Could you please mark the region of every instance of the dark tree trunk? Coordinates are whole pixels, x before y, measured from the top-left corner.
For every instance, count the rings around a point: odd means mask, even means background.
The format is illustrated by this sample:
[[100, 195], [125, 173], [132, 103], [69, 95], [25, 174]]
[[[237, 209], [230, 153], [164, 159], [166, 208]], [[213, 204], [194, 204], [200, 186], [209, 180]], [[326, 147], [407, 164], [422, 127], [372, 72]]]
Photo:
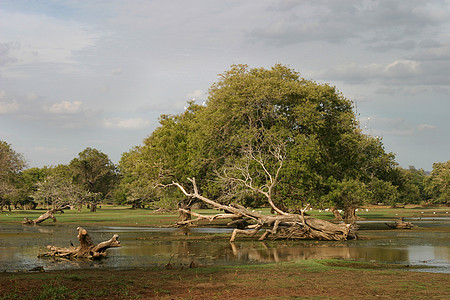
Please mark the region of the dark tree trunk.
[[96, 212], [97, 210], [97, 204], [93, 203], [92, 203], [90, 207], [90, 212]]
[[351, 224], [355, 223], [356, 219], [357, 219], [356, 212], [356, 207], [346, 207], [344, 211], [344, 220], [347, 224]]
[[178, 206], [179, 216], [180, 222], [191, 220], [191, 213], [190, 215], [191, 209], [188, 202], [187, 204], [185, 201], [181, 201], [176, 205]]

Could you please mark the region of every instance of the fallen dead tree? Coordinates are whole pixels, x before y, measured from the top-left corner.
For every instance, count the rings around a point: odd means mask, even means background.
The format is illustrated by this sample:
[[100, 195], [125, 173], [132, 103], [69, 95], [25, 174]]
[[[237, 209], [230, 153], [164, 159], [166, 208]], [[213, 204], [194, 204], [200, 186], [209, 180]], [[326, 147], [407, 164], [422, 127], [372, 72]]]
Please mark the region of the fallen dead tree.
[[230, 226], [243, 219], [247, 224], [244, 229], [234, 229], [231, 236], [230, 241], [234, 242], [236, 238], [237, 234], [244, 234], [253, 237], [261, 230], [265, 228], [265, 232], [259, 237], [259, 240], [264, 240], [268, 238], [275, 239], [295, 239], [342, 240], [353, 239], [357, 238], [356, 234], [357, 226], [350, 224], [336, 224], [323, 220], [304, 215], [307, 208], [302, 209], [299, 214], [287, 213], [277, 208], [268, 196], [269, 203], [277, 215], [264, 215], [237, 204], [224, 205], [200, 195], [194, 178], [189, 180], [193, 186], [193, 193], [187, 192], [185, 188], [178, 183], [171, 183], [176, 186], [188, 197], [198, 199], [218, 210], [224, 211], [227, 213], [220, 213], [210, 216], [203, 215], [183, 208], [179, 208], [180, 213], [188, 214], [195, 218], [177, 222], [177, 226], [185, 226], [203, 220], [211, 221], [222, 219], [231, 219]]
[[121, 245], [119, 239], [118, 241], [119, 236], [115, 233], [110, 240], [102, 242], [96, 245], [93, 242], [91, 238], [85, 229], [81, 227], [77, 227], [78, 235], [77, 237], [80, 243], [78, 247], [63, 248], [54, 246], [47, 246], [48, 252], [39, 255], [38, 257], [58, 257], [70, 259], [86, 258], [93, 259], [104, 258], [108, 254], [105, 252], [108, 248], [115, 247], [120, 247]]
[[385, 223], [389, 228], [396, 229], [411, 229], [415, 227], [415, 225], [410, 222], [405, 222], [403, 218], [403, 217], [396, 220], [394, 224]]
[[37, 218], [38, 219], [31, 220], [25, 217], [24, 220], [23, 222], [22, 220], [22, 224], [31, 225], [35, 225], [40, 223], [48, 219], [52, 219], [54, 223], [55, 222], [57, 221], [55, 216], [53, 215], [57, 212], [64, 213], [64, 209], [69, 207], [71, 207], [67, 205], [67, 206], [56, 208], [49, 209], [47, 212]]

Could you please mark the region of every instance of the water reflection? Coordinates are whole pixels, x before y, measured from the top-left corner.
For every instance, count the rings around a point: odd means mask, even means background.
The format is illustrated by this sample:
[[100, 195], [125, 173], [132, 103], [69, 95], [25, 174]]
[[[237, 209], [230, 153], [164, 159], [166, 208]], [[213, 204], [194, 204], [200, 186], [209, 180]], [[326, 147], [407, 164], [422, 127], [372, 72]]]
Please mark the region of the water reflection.
[[[449, 225], [444, 231], [441, 226], [434, 231], [410, 231], [362, 230], [363, 240], [340, 242], [295, 241], [281, 242], [270, 241], [264, 242], [241, 240], [230, 244], [226, 238], [199, 240], [195, 237], [223, 233], [229, 233], [231, 229], [221, 228], [196, 228], [190, 229], [130, 227], [86, 227], [95, 242], [109, 239], [113, 233], [119, 233], [122, 247], [108, 250], [108, 258], [102, 261], [75, 261], [44, 259], [38, 259], [37, 254], [45, 251], [45, 245], [69, 246], [71, 241], [76, 243], [76, 227], [61, 224], [44, 226], [0, 225], [0, 271], [28, 270], [36, 266], [42, 266], [46, 269], [97, 268], [127, 268], [155, 266], [160, 267], [170, 262], [176, 266], [188, 266], [193, 260], [196, 264], [207, 265], [229, 265], [288, 261], [303, 259], [319, 259], [332, 258], [432, 266], [439, 267], [438, 271], [450, 273]], [[167, 239], [167, 235], [173, 235], [174, 239]]]

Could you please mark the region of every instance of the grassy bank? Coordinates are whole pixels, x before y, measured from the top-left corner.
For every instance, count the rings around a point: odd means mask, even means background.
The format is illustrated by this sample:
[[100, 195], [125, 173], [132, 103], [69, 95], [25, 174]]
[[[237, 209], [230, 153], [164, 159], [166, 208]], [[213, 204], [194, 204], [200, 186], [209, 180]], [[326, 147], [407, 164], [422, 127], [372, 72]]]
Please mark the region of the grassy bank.
[[164, 299], [290, 299], [294, 298], [311, 299], [423, 299], [446, 299], [450, 298], [449, 274], [439, 274], [389, 269], [393, 266], [335, 260], [308, 260], [283, 263], [246, 266], [194, 268], [165, 270], [161, 269], [107, 270], [78, 270], [38, 273], [0, 273], [0, 299], [153, 299], [157, 298]]
[[[89, 225], [122, 226], [140, 226], [163, 227], [172, 226], [178, 219], [178, 215], [176, 212], [168, 213], [155, 213], [155, 211], [150, 209], [132, 209], [122, 206], [103, 206], [94, 213], [85, 208], [80, 213], [76, 210], [65, 210], [63, 214], [56, 214], [57, 222], [61, 223], [74, 224], [78, 226]], [[405, 208], [374, 207], [368, 207], [368, 212], [364, 209], [358, 211], [357, 214], [361, 218], [369, 220], [391, 220], [401, 216], [405, 217], [450, 216], [450, 207], [437, 207], [425, 208], [418, 206], [412, 206]], [[45, 208], [34, 210], [14, 210], [11, 212], [5, 211], [0, 214], [0, 223], [20, 223], [26, 217], [30, 219], [34, 219], [45, 212]], [[308, 212], [311, 215], [323, 219], [331, 220], [335, 218], [332, 213], [325, 211], [313, 210]], [[205, 209], [196, 211], [203, 214], [214, 214], [218, 211]], [[256, 209], [265, 214], [270, 214], [270, 210], [267, 208]], [[218, 225], [226, 223], [227, 219], [221, 222], [213, 221], [212, 225]], [[51, 224], [53, 220], [46, 220], [45, 224]]]

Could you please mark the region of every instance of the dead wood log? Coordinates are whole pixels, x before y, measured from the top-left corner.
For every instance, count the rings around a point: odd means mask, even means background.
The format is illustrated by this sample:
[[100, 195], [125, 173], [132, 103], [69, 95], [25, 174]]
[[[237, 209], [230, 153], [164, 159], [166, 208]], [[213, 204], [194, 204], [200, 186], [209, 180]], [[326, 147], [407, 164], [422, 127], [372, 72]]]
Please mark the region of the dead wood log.
[[256, 235], [261, 229], [266, 228], [266, 230], [258, 240], [263, 240], [267, 238], [276, 239], [306, 239], [329, 240], [344, 240], [357, 238], [356, 234], [357, 226], [352, 224], [336, 224], [323, 220], [304, 215], [307, 208], [301, 210], [300, 214], [290, 214], [275, 208], [277, 215], [265, 215], [249, 209], [237, 204], [224, 205], [200, 195], [194, 179], [189, 179], [193, 186], [194, 192], [189, 194], [179, 183], [171, 183], [178, 187], [186, 196], [198, 199], [208, 204], [218, 210], [224, 210], [230, 213], [207, 216], [179, 208], [184, 213], [188, 213], [197, 218], [189, 220], [177, 222], [178, 227], [202, 220], [208, 220], [211, 222], [217, 219], [245, 219], [248, 224], [244, 229], [234, 229], [230, 239], [231, 242], [235, 241], [237, 234], [244, 234], [252, 237]]
[[402, 217], [397, 220], [393, 224], [385, 223], [389, 228], [396, 229], [411, 229], [415, 227], [415, 225], [410, 222], [405, 222], [403, 217]]
[[24, 220], [23, 222], [22, 220], [22, 224], [31, 225], [35, 225], [40, 223], [48, 219], [52, 219], [54, 223], [55, 222], [57, 221], [55, 216], [53, 215], [57, 212], [64, 213], [63, 209], [71, 207], [68, 204], [67, 206], [56, 208], [50, 209], [45, 213], [37, 218], [38, 219], [31, 220], [25, 217]]
[[92, 259], [96, 259], [104, 257], [107, 255], [105, 251], [109, 248], [114, 247], [120, 247], [121, 245], [119, 239], [118, 241], [119, 236], [115, 233], [110, 240], [102, 242], [96, 245], [94, 243], [89, 235], [85, 229], [81, 227], [77, 227], [78, 233], [77, 237], [80, 243], [80, 246], [76, 247], [65, 248], [53, 246], [47, 246], [48, 252], [39, 255], [38, 257], [59, 257], [71, 259], [87, 258]]

